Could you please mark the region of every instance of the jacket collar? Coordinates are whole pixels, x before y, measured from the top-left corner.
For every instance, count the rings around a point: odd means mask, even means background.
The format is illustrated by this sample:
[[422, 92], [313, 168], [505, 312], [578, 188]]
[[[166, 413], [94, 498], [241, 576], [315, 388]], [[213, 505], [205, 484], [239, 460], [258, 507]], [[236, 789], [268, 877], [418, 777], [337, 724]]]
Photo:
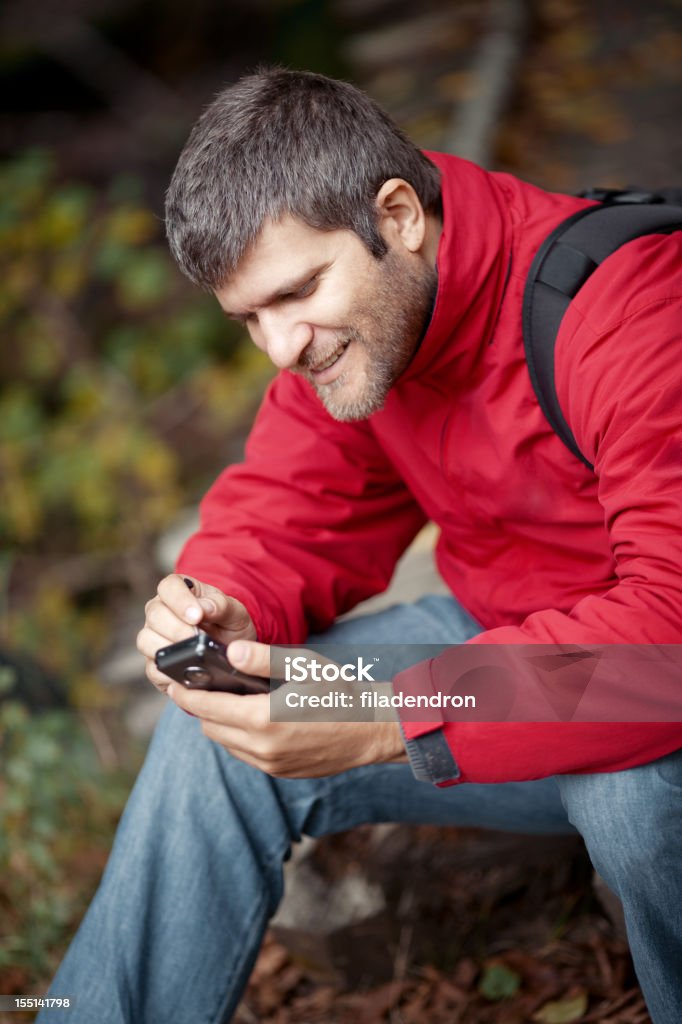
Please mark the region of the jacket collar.
[[471, 373], [480, 355], [490, 341], [504, 290], [511, 244], [511, 222], [506, 209], [505, 195], [494, 176], [466, 160], [440, 153], [425, 153], [441, 171], [442, 181], [443, 226], [437, 256], [438, 288], [432, 316], [418, 349], [397, 384], [397, 388], [418, 376], [447, 371], [449, 379], [463, 379]]

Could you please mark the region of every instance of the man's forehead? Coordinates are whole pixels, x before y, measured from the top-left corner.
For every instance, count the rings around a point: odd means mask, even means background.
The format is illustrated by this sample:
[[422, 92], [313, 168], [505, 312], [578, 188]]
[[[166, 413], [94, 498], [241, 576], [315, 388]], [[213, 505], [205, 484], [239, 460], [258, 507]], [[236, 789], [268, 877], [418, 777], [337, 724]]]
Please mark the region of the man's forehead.
[[281, 263], [285, 268], [291, 268], [294, 264], [301, 265], [305, 262], [308, 253], [315, 250], [326, 242], [328, 233], [312, 228], [299, 219], [287, 214], [276, 220], [267, 219], [258, 234], [247, 250], [234, 271], [225, 283], [229, 287], [263, 268], [272, 273]]
[[255, 259], [268, 257], [273, 255], [278, 257], [283, 247], [290, 252], [292, 244], [303, 244], [310, 245], [323, 244], [333, 232], [325, 231], [310, 226], [301, 219], [287, 213], [276, 219], [269, 218], [264, 221], [258, 234], [246, 253], [237, 270]]

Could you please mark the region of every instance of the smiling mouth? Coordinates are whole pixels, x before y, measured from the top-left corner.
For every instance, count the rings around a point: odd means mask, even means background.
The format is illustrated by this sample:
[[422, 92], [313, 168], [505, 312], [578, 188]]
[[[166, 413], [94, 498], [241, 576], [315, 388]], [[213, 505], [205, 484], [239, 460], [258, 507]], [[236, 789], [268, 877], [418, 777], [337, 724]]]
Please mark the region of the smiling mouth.
[[329, 369], [331, 367], [342, 357], [350, 343], [350, 339], [325, 360], [314, 367], [309, 368], [312, 374], [318, 374]]

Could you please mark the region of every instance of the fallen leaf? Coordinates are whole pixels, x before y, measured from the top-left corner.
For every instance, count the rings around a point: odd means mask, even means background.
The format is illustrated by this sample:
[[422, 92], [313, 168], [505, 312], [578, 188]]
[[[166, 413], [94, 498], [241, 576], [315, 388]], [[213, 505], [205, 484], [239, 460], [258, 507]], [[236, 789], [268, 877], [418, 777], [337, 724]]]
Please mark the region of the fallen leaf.
[[520, 987], [521, 981], [520, 975], [502, 963], [496, 962], [490, 962], [484, 968], [483, 974], [478, 986], [479, 993], [489, 1000], [496, 1001], [508, 998], [514, 995]]
[[580, 1020], [587, 1010], [588, 1000], [587, 994], [582, 990], [571, 994], [563, 999], [546, 1003], [532, 1016], [532, 1020], [541, 1024], [571, 1024]]

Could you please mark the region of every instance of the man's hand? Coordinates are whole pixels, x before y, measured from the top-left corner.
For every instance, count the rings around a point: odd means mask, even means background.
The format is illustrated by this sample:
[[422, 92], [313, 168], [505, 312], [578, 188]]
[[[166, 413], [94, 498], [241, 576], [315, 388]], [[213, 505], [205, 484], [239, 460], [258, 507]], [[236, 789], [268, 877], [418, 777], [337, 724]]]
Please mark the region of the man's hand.
[[[407, 758], [399, 726], [396, 721], [369, 722], [329, 721], [270, 722], [270, 695], [247, 696], [187, 689], [181, 684], [174, 682], [168, 694], [178, 706], [200, 719], [204, 734], [230, 751], [233, 755], [275, 777], [298, 778], [326, 776], [371, 763], [406, 762]], [[228, 658], [241, 671], [270, 678], [270, 647], [254, 642], [232, 642], [228, 648]]]
[[[217, 588], [189, 577], [173, 574], [161, 580], [155, 597], [145, 605], [145, 624], [137, 637], [137, 647], [146, 659], [145, 671], [148, 678], [161, 692], [166, 692], [171, 680], [157, 670], [154, 660], [155, 652], [163, 647], [191, 636], [197, 625], [226, 645], [236, 639], [255, 639], [256, 632], [248, 612], [242, 603], [226, 595]], [[192, 584], [191, 589], [184, 580], [189, 580]]]

